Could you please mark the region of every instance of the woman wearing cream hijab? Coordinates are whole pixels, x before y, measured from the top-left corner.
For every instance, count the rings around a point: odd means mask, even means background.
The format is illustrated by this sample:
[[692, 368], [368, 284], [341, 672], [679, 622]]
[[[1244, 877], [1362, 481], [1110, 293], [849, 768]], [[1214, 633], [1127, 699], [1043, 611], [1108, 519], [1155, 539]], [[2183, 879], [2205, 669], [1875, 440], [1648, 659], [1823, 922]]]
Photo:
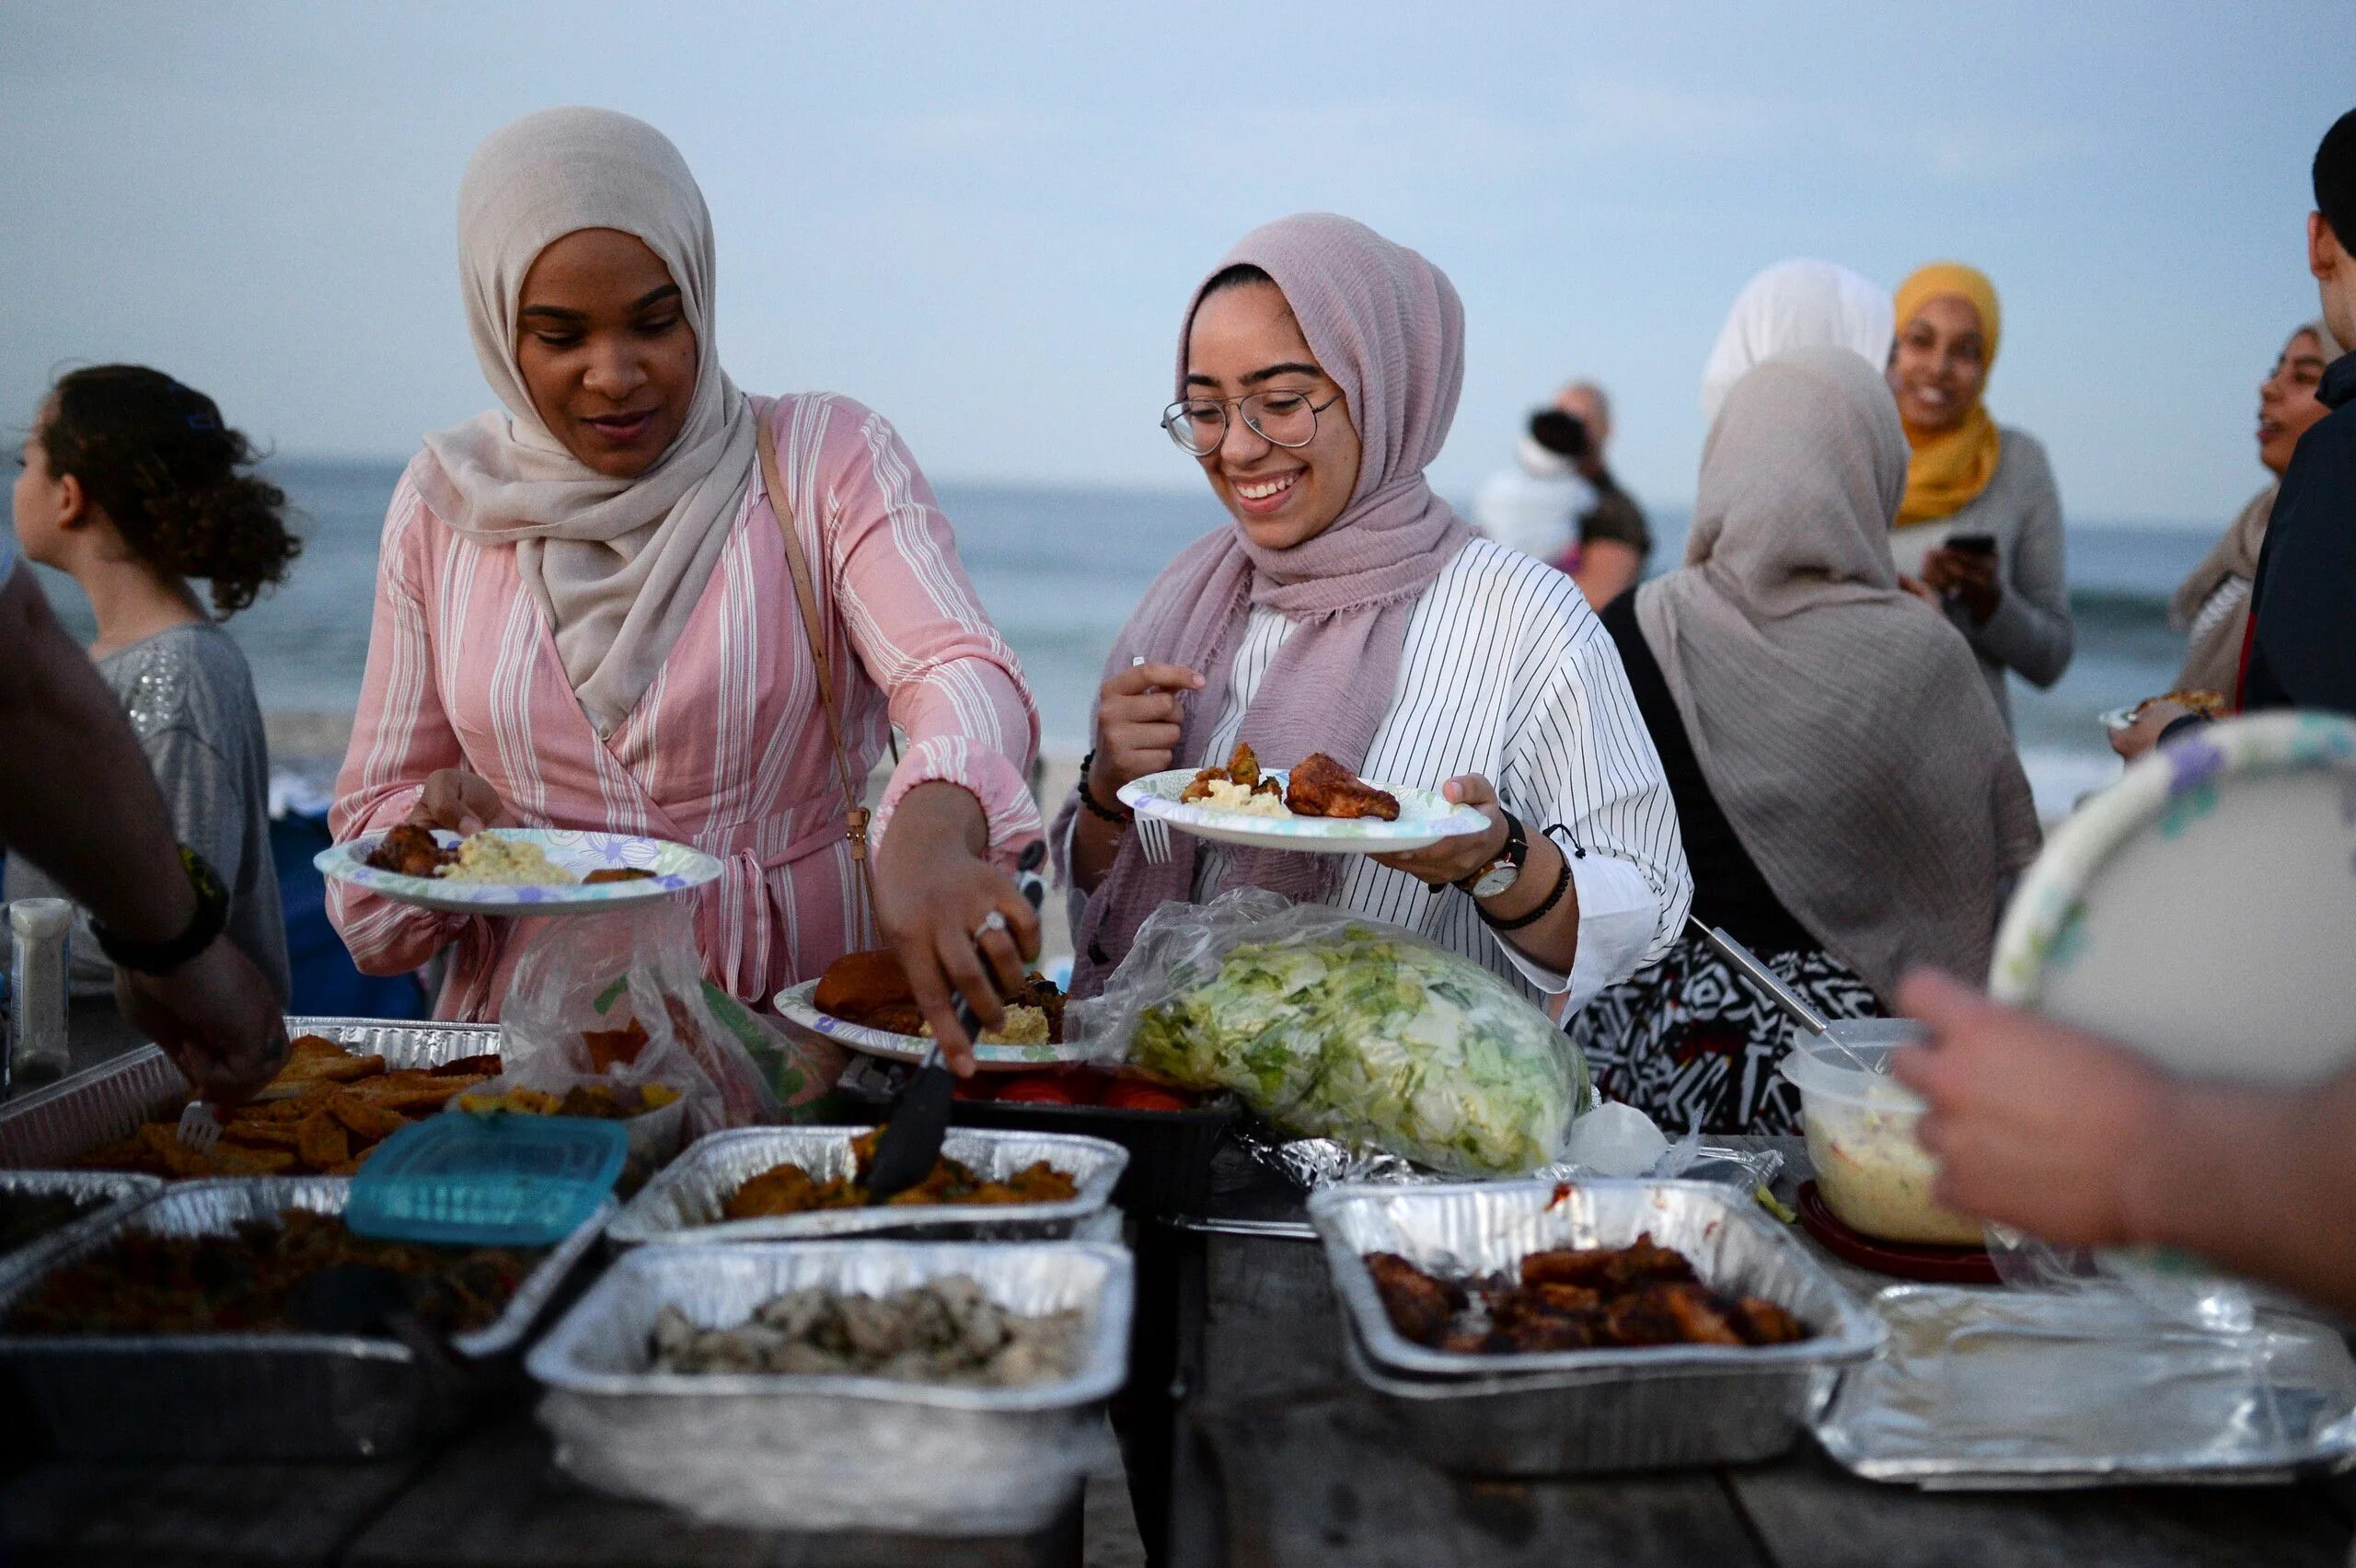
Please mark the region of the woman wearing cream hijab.
[[1894, 559], [1908, 589], [1939, 605], [1969, 642], [1999, 710], [2011, 723], [2004, 671], [2011, 669], [2041, 688], [2052, 686], [2067, 668], [2072, 653], [2060, 497], [2042, 445], [2023, 431], [1996, 424], [1981, 401], [2002, 334], [1996, 291], [1982, 272], [1959, 263], [1939, 261], [1917, 270], [1896, 292], [1898, 335], [1887, 373], [1911, 452], [1906, 487], [1891, 541]]
[[[749, 399], [722, 371], [715, 325], [715, 244], [703, 197], [676, 149], [653, 127], [608, 110], [568, 107], [530, 115], [489, 137], [470, 161], [459, 195], [460, 276], [476, 357], [502, 407], [428, 438], [396, 491], [387, 521], [365, 685], [330, 824], [341, 841], [409, 822], [463, 832], [501, 824], [630, 831], [693, 844], [722, 860], [724, 875], [696, 896], [696, 931], [708, 978], [755, 1006], [873, 940], [826, 704], [838, 715], [850, 778], [863, 781], [895, 723], [909, 742], [878, 809], [873, 913], [940, 1036], [963, 1052], [948, 994], [964, 991], [987, 1024], [1001, 1016], [991, 978], [1011, 988], [1037, 941], [1036, 921], [1000, 865], [1040, 830], [1027, 784], [1037, 718], [1014, 661], [982, 612], [925, 478], [883, 417], [830, 393]], [[364, 971], [402, 974], [452, 949], [442, 1016], [494, 1019], [519, 949], [513, 922], [471, 919], [391, 903], [336, 883], [329, 912]], [[810, 565], [829, 684], [823, 695], [784, 543], [789, 525]], [[778, 517], [758, 455], [771, 446], [791, 518]]]

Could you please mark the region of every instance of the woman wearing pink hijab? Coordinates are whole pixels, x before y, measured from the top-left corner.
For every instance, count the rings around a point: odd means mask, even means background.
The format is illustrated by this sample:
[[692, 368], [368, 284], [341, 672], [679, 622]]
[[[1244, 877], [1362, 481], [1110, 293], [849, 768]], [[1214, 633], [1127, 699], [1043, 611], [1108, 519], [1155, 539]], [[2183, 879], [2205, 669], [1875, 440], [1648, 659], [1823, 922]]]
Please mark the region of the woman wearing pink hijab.
[[[1232, 521], [1184, 550], [1160, 576], [1114, 643], [1093, 722], [1095, 745], [1054, 833], [1071, 893], [1078, 995], [1099, 990], [1154, 907], [1252, 884], [1406, 926], [1571, 1009], [1657, 957], [1680, 926], [1692, 891], [1672, 803], [1615, 651], [1573, 582], [1539, 560], [1477, 538], [1424, 478], [1451, 424], [1462, 379], [1463, 310], [1447, 276], [1421, 256], [1338, 215], [1304, 213], [1261, 227], [1239, 244], [1192, 295], [1181, 330], [1175, 392], [1161, 421], [1176, 444], [1196, 462]], [[1225, 849], [1176, 835], [1167, 864], [1147, 859], [1115, 792], [1133, 778], [1225, 759], [1240, 738], [1278, 768], [1320, 751], [1373, 780], [1426, 783], [1485, 813], [1491, 831], [1409, 854], [1361, 859]]]

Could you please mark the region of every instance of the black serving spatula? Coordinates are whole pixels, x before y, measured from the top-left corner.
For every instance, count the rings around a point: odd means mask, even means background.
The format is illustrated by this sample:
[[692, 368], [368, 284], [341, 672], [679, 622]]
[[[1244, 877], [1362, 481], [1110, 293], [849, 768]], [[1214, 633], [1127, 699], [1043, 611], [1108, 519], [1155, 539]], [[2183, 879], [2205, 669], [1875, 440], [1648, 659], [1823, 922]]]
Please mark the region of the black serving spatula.
[[[951, 1112], [955, 1078], [947, 1067], [937, 1038], [892, 1110], [879, 1137], [864, 1184], [872, 1202], [881, 1203], [926, 1179], [940, 1158]], [[1034, 840], [1019, 861], [1018, 885], [1034, 911], [1041, 905], [1045, 885], [1036, 871], [1045, 856], [1045, 842]], [[961, 996], [955, 999], [956, 1019], [970, 1041], [977, 1039], [981, 1029], [968, 1002]]]

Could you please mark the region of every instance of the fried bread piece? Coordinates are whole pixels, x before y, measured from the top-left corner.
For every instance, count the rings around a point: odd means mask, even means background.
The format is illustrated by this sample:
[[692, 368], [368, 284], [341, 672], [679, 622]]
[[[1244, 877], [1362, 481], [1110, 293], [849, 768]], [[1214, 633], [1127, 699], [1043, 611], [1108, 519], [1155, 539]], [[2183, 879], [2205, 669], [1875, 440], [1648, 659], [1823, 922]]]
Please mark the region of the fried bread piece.
[[1298, 815], [1331, 818], [1373, 818], [1395, 823], [1401, 813], [1397, 797], [1364, 783], [1354, 772], [1323, 754], [1316, 752], [1291, 769], [1285, 799], [1288, 808]]
[[591, 871], [583, 878], [583, 885], [599, 885], [653, 879], [656, 875], [654, 871], [641, 868], [608, 867]]
[[349, 1140], [346, 1128], [329, 1111], [323, 1107], [296, 1125], [297, 1141], [296, 1148], [304, 1162], [316, 1170], [324, 1170], [343, 1163], [350, 1156]]

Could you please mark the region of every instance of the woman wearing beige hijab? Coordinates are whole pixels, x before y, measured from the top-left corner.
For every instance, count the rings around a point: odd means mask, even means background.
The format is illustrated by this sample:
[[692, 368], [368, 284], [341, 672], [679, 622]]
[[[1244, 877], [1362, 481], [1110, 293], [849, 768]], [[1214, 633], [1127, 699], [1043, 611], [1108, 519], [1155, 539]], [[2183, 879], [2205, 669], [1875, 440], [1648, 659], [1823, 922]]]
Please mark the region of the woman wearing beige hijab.
[[[715, 240], [701, 193], [676, 148], [653, 127], [608, 110], [572, 108], [535, 113], [491, 135], [475, 154], [459, 191], [460, 274], [476, 356], [502, 407], [429, 438], [397, 489], [387, 521], [365, 686], [330, 824], [341, 840], [410, 822], [463, 832], [497, 824], [621, 830], [695, 844], [723, 862], [722, 880], [697, 894], [696, 929], [708, 979], [756, 1006], [884, 930], [953, 1055], [964, 1050], [948, 996], [962, 990], [987, 1024], [1001, 1016], [990, 978], [1012, 987], [1038, 928], [1002, 863], [1040, 831], [1027, 781], [1037, 717], [1014, 661], [981, 609], [926, 478], [883, 416], [830, 393], [748, 398], [722, 371], [715, 327]], [[399, 974], [451, 950], [442, 1016], [494, 1019], [519, 949], [516, 924], [398, 905], [337, 883], [329, 912], [364, 971]], [[862, 784], [895, 724], [909, 741], [879, 805], [872, 918], [844, 777]], [[808, 566], [825, 676], [800, 605], [786, 529]]]
[[[1962, 634], [1899, 584], [1888, 535], [1906, 482], [1908, 445], [1877, 371], [1847, 349], [1811, 347], [1772, 357], [1735, 384], [1706, 444], [1685, 567], [1621, 597], [1603, 613], [1669, 778], [1694, 882], [1694, 916], [1729, 931], [1833, 1017], [1880, 1013], [1905, 969], [1925, 963], [1967, 974], [1987, 968], [2003, 880], [2031, 859], [2039, 838], [2027, 779]], [[1784, 1020], [1697, 940], [1687, 937], [1656, 967], [1608, 990], [1569, 1026], [1604, 1091], [1677, 1128], [1783, 1134], [1797, 1130], [1796, 1102], [1773, 1069], [1785, 1036]]]

